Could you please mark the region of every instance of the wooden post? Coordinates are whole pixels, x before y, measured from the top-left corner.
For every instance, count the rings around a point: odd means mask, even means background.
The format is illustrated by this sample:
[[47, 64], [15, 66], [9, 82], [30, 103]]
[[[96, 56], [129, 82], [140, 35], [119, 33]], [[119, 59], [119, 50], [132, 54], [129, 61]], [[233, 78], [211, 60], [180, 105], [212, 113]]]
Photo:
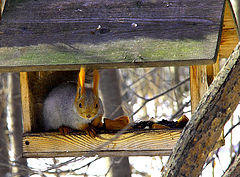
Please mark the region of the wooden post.
[[215, 64], [209, 65], [207, 65], [207, 81], [209, 87], [210, 85], [219, 72], [219, 67], [220, 69], [219, 64], [219, 57], [218, 57]]
[[198, 105], [203, 95], [207, 90], [208, 87], [207, 82], [207, 72], [206, 65], [202, 65], [198, 66], [190, 66], [190, 87], [191, 99], [191, 103], [192, 113], [194, 112]]
[[190, 66], [190, 83], [191, 101], [192, 113], [193, 113], [198, 105], [200, 100], [207, 90], [209, 85], [210, 85], [218, 73], [219, 71], [219, 58], [218, 56], [216, 63], [211, 65], [210, 65]]
[[30, 89], [29, 91], [29, 85], [28, 76], [27, 72], [21, 72], [20, 74], [21, 92], [22, 105], [23, 121], [24, 133], [29, 132], [31, 132], [31, 120], [33, 116], [32, 117], [33, 109], [32, 103], [31, 100], [33, 100], [29, 97], [31, 97]]

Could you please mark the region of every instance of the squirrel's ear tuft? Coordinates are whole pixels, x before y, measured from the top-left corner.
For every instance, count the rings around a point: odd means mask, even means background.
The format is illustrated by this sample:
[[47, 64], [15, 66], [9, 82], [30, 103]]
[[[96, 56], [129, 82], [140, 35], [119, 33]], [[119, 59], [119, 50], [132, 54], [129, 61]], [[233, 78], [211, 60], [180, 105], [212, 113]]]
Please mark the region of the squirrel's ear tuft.
[[85, 83], [85, 76], [86, 68], [82, 66], [80, 71], [79, 74], [78, 84], [78, 88], [81, 87], [81, 96], [84, 92], [85, 94], [85, 85], [84, 87]]
[[94, 69], [93, 74], [93, 91], [94, 95], [98, 96], [98, 88], [100, 76], [98, 70]]

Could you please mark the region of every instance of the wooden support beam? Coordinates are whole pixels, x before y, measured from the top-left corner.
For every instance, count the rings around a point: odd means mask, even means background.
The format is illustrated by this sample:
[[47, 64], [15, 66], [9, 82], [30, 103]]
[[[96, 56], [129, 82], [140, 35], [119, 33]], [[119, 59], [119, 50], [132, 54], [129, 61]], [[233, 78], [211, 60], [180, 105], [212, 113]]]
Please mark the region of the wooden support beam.
[[116, 140], [115, 138], [116, 134], [110, 133], [103, 133], [99, 134], [96, 138], [92, 138], [87, 135], [77, 133], [63, 136], [59, 133], [32, 133], [24, 134], [23, 139], [23, 157], [54, 157], [77, 156], [96, 156], [94, 155], [103, 156], [145, 156], [143, 155], [152, 156], [169, 155], [173, 148], [180, 135], [182, 130], [178, 129], [174, 130], [168, 129], [162, 129], [160, 130], [130, 130], [126, 131], [122, 134]]
[[206, 68], [207, 72], [207, 83], [209, 87], [210, 85], [213, 81], [215, 77], [216, 77], [219, 72], [220, 68], [219, 61], [219, 57], [218, 55], [216, 62], [216, 63], [209, 65], [205, 66], [208, 68]]
[[200, 100], [207, 90], [208, 86], [207, 79], [207, 72], [206, 65], [201, 65], [197, 66], [190, 66], [190, 85], [191, 103], [191, 109], [192, 113], [194, 112], [198, 105]]
[[32, 98], [33, 96], [30, 90], [30, 85], [28, 78], [28, 74], [26, 72], [22, 72], [21, 74], [20, 72], [20, 83], [25, 83], [20, 85], [21, 87], [21, 93], [22, 105], [23, 121], [23, 125], [24, 131], [22, 132], [31, 132], [33, 123], [32, 120], [34, 116], [33, 115], [33, 104], [32, 102], [33, 98]]
[[203, 96], [206, 92], [208, 88], [214, 79], [217, 75], [219, 71], [219, 56], [216, 61], [216, 63], [209, 65], [190, 66], [190, 87], [191, 101], [192, 113], [194, 112]]

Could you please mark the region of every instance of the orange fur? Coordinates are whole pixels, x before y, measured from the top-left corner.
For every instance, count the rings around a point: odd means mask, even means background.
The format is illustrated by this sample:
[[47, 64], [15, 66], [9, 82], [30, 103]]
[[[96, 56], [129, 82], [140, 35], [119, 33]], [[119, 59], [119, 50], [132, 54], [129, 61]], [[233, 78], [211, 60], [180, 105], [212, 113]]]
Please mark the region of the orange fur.
[[84, 87], [85, 83], [85, 76], [86, 68], [82, 66], [80, 72], [79, 73], [79, 77], [78, 84], [80, 85], [81, 89], [81, 94], [82, 96], [85, 92], [85, 85]]
[[98, 70], [94, 69], [93, 74], [93, 91], [94, 95], [98, 96], [98, 90], [99, 80], [100, 78]]

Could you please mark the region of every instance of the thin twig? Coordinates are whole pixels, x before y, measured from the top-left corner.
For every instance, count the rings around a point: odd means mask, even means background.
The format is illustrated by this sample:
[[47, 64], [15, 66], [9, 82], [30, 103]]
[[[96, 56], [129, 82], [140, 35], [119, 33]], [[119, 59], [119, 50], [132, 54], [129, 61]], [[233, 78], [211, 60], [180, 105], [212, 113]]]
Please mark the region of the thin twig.
[[145, 102], [129, 117], [132, 117], [142, 109], [147, 103], [160, 97], [164, 95], [177, 88], [185, 83], [191, 79], [189, 78], [188, 78], [183, 81], [179, 83], [173, 87], [167, 90], [162, 93], [159, 94], [149, 99], [145, 99]]
[[224, 136], [225, 139], [228, 135], [229, 134], [231, 133], [233, 129], [239, 125], [240, 125], [240, 122], [238, 122], [238, 123], [232, 126]]
[[183, 109], [188, 106], [191, 102], [191, 100], [187, 101], [189, 102], [184, 103], [174, 115], [173, 114], [169, 120], [173, 120], [175, 118], [181, 113], [182, 113]]

